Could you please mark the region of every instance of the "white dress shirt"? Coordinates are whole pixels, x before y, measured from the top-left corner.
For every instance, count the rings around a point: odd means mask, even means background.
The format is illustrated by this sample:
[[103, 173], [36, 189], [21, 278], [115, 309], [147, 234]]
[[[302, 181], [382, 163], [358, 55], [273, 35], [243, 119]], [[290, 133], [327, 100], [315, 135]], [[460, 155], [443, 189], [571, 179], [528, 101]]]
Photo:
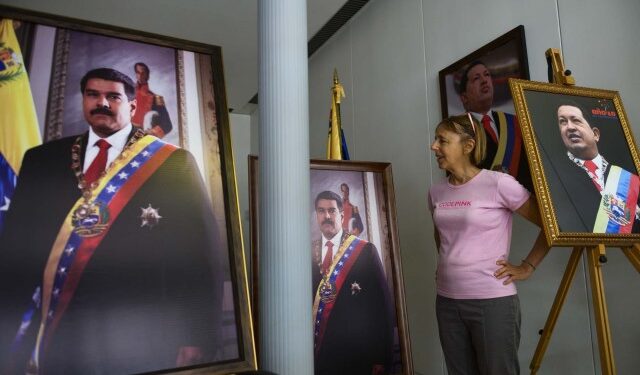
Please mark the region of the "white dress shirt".
[[128, 125], [106, 138], [101, 138], [95, 133], [91, 127], [89, 129], [89, 136], [87, 146], [84, 157], [83, 172], [85, 173], [99, 152], [99, 148], [96, 144], [97, 140], [104, 139], [112, 146], [108, 149], [107, 164], [107, 168], [120, 154], [127, 143], [129, 134], [130, 134], [132, 127], [131, 122]]
[[486, 113], [485, 113], [470, 112], [479, 123], [482, 124], [482, 118], [483, 118], [485, 114], [489, 117], [490, 121], [490, 125], [496, 135], [500, 134], [498, 130], [497, 125], [494, 120], [492, 114], [492, 110], [490, 110]]
[[338, 252], [340, 245], [341, 239], [343, 234], [343, 230], [341, 228], [340, 231], [331, 239], [330, 240], [326, 239], [324, 235], [322, 235], [322, 259], [323, 263], [327, 252], [327, 245], [326, 247], [327, 242], [332, 242], [333, 244], [333, 256], [335, 257]]
[[[592, 160], [597, 167], [595, 172], [597, 179], [598, 184], [604, 189], [605, 185], [604, 175], [604, 171], [608, 165], [608, 164], [600, 154], [599, 154], [594, 158]], [[589, 173], [587, 168], [584, 164], [585, 160], [579, 158], [567, 151], [567, 154], [572, 161], [582, 168], [585, 172]]]

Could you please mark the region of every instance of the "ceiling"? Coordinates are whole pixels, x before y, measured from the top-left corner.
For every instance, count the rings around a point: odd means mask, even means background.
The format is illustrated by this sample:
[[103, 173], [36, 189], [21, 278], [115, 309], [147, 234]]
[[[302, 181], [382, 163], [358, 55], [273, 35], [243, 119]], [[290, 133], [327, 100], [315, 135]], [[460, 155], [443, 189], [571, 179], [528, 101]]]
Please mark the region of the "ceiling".
[[[258, 93], [258, 5], [256, 0], [215, 0], [215, 7], [220, 10], [210, 24], [208, 32], [212, 39], [207, 42], [222, 47], [228, 105], [236, 113], [248, 113], [255, 107], [248, 103]], [[348, 0], [307, 0], [307, 39], [310, 40], [345, 4]]]
[[[220, 46], [222, 49], [228, 105], [235, 113], [250, 113], [256, 106], [249, 103], [258, 91], [258, 0], [185, 0], [181, 1], [169, 0], [127, 0], [115, 8], [112, 3], [99, 0], [66, 0], [62, 2], [46, 0], [0, 0], [0, 4], [46, 13], [153, 33], [191, 41]], [[307, 36], [309, 41], [318, 33], [322, 38], [315, 37], [313, 45], [317, 48], [369, 0], [307, 0]], [[331, 27], [323, 27], [329, 22]]]

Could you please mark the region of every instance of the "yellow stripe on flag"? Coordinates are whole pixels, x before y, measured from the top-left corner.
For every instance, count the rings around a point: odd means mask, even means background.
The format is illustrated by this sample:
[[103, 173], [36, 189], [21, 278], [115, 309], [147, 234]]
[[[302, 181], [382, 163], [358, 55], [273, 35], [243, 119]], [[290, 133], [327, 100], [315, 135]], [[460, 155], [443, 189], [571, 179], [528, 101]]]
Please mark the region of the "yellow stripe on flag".
[[37, 118], [28, 78], [21, 52], [15, 33], [12, 20], [4, 19], [0, 22], [0, 103], [2, 103], [2, 110], [0, 110], [0, 152], [17, 175], [20, 168], [25, 151], [41, 143], [41, 137]]
[[335, 99], [332, 99], [331, 116], [331, 125], [329, 133], [327, 155], [327, 159], [332, 160], [342, 160], [341, 144], [340, 133], [340, 125], [338, 120], [337, 111], [337, 107]]
[[341, 119], [340, 118], [339, 105], [341, 102], [341, 98], [345, 97], [344, 88], [339, 82], [337, 72], [334, 68], [333, 85], [331, 89], [332, 97], [330, 120], [330, 125], [327, 142], [327, 160], [343, 160], [343, 157], [349, 153], [345, 151], [345, 155], [343, 155], [342, 144]]

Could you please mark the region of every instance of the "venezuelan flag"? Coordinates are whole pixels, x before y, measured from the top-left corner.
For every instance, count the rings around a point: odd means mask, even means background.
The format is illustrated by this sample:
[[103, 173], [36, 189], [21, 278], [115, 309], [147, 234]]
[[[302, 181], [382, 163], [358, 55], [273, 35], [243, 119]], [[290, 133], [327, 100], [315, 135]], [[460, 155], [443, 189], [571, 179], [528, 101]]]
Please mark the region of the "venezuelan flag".
[[41, 138], [34, 104], [27, 74], [18, 42], [14, 30], [12, 20], [4, 19], [0, 21], [0, 102], [2, 106], [0, 113], [0, 233], [2, 230], [5, 216], [10, 204], [25, 151], [41, 143]]
[[340, 123], [338, 120], [337, 110], [337, 106], [334, 99], [332, 101], [331, 116], [330, 120], [330, 124], [327, 143], [327, 159], [332, 160], [342, 160], [341, 143], [341, 130]]

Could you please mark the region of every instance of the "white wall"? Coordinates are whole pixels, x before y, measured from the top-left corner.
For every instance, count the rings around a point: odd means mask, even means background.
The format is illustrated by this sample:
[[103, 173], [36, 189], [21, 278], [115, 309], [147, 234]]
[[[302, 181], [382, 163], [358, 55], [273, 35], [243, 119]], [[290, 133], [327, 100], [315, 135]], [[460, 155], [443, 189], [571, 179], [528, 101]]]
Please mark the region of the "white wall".
[[230, 113], [229, 118], [231, 131], [232, 145], [235, 166], [236, 178], [236, 184], [238, 192], [241, 222], [244, 242], [245, 258], [249, 262], [251, 258], [250, 249], [250, 223], [248, 193], [249, 189], [248, 182], [248, 161], [247, 157], [251, 152], [251, 116], [247, 115]]
[[[343, 125], [353, 160], [390, 161], [393, 165], [401, 249], [414, 362], [416, 374], [446, 373], [438, 342], [434, 311], [436, 254], [431, 219], [427, 212], [425, 195], [431, 183], [443, 177], [428, 150], [433, 134], [433, 127], [441, 117], [438, 78], [439, 70], [520, 24], [525, 25], [531, 80], [546, 81], [547, 71], [544, 53], [547, 48], [563, 48], [565, 63], [572, 70], [579, 85], [620, 90], [632, 128], [637, 133], [640, 126], [640, 116], [633, 105], [640, 97], [640, 76], [634, 73], [640, 54], [635, 41], [640, 32], [637, 20], [640, 15], [640, 3], [634, 0], [605, 2], [570, 0], [547, 0], [529, 1], [491, 0], [480, 2], [469, 0], [373, 0], [310, 59], [310, 152], [313, 157], [324, 157], [332, 71], [337, 68], [348, 95], [342, 106]], [[565, 303], [540, 370], [541, 374], [600, 374], [597, 338], [592, 322], [591, 291], [582, 262]], [[618, 249], [611, 249], [604, 271], [618, 374], [635, 373], [640, 364], [636, 351], [640, 343], [640, 326], [633, 317], [640, 313], [640, 277]], [[538, 332], [544, 325], [571, 251], [566, 248], [555, 248], [530, 280], [519, 284], [523, 321], [520, 354], [522, 372], [526, 372], [538, 341]], [[521, 220], [515, 220], [511, 260], [518, 263], [529, 251], [538, 229]]]

